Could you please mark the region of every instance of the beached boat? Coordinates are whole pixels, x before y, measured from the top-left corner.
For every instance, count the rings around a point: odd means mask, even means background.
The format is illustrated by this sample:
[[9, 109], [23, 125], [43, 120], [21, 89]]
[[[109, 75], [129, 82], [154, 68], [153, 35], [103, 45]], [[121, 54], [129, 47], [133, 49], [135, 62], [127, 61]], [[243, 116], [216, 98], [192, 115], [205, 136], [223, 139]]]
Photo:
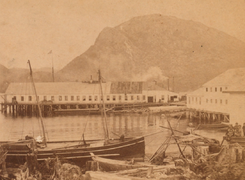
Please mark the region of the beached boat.
[[[119, 159], [125, 159], [138, 158], [144, 159], [145, 151], [145, 142], [144, 137], [124, 138], [124, 136], [119, 139], [113, 139], [113, 140], [109, 138], [109, 132], [107, 127], [106, 112], [105, 107], [103, 101], [103, 116], [102, 121], [105, 137], [104, 139], [88, 141], [83, 140], [65, 141], [47, 142], [42, 116], [41, 110], [39, 104], [34, 81], [32, 75], [32, 71], [30, 61], [28, 61], [30, 69], [30, 73], [34, 91], [35, 92], [42, 130], [42, 136], [38, 141], [33, 138], [27, 137], [23, 140], [16, 142], [0, 142], [3, 147], [8, 151], [7, 156], [7, 161], [13, 161], [21, 163], [26, 161], [26, 157], [31, 156], [36, 158], [41, 161], [47, 158], [57, 157], [57, 156], [61, 159], [70, 159], [77, 160], [81, 162], [85, 162], [92, 159], [90, 153], [110, 158]], [[99, 76], [102, 98], [103, 96], [101, 81], [101, 76], [99, 70]]]
[[105, 171], [118, 171], [132, 169], [145, 167], [149, 167], [152, 166], [152, 165], [144, 163], [134, 162], [134, 159], [133, 159], [129, 161], [116, 160], [100, 157], [91, 153], [91, 154], [93, 161], [98, 162], [100, 170]]
[[214, 129], [220, 131], [227, 131], [227, 130], [229, 126], [229, 124], [220, 123], [218, 124], [200, 124], [195, 128], [198, 130], [211, 129], [209, 130]]

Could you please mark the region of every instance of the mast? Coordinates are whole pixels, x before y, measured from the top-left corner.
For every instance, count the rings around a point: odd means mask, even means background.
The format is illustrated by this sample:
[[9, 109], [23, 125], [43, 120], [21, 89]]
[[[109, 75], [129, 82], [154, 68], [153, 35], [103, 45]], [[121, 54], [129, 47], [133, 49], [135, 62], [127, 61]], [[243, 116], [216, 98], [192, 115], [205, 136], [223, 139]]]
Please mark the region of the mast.
[[102, 107], [103, 109], [104, 119], [102, 119], [103, 124], [105, 133], [105, 141], [107, 142], [109, 139], [109, 134], [107, 125], [107, 121], [105, 107], [104, 99], [103, 94], [102, 84], [102, 80], [100, 70], [98, 70], [99, 78], [101, 92], [102, 100]]
[[55, 81], [54, 74], [54, 68], [53, 57], [53, 53], [52, 55], [52, 75], [53, 83]]
[[30, 70], [30, 75], [32, 83], [34, 89], [35, 97], [36, 95], [36, 100], [38, 108], [39, 114], [41, 121], [42, 130], [44, 141], [44, 145], [47, 146], [46, 138], [44, 128], [44, 124], [43, 122], [41, 110], [38, 98], [36, 89], [32, 74], [32, 70], [30, 60], [28, 60], [28, 62]]

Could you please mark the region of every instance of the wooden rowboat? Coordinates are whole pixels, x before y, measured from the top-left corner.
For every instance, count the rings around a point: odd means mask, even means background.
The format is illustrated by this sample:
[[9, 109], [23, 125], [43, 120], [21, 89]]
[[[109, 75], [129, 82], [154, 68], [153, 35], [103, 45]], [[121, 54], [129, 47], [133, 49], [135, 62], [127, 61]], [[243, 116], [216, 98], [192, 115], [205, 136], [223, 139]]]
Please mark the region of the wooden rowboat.
[[145, 167], [149, 167], [153, 165], [141, 163], [138, 162], [134, 162], [134, 160], [129, 161], [115, 160], [113, 159], [103, 158], [93, 154], [94, 153], [90, 153], [93, 160], [94, 161], [99, 163], [99, 166], [102, 171], [118, 171], [132, 169], [140, 168]]

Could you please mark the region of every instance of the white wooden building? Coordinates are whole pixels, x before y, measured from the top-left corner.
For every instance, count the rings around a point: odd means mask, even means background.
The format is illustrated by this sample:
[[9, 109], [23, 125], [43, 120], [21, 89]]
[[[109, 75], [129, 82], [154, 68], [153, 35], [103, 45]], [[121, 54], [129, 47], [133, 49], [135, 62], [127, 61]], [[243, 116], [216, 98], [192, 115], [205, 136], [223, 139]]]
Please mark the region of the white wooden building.
[[211, 80], [204, 84], [198, 89], [192, 92], [187, 94], [187, 107], [199, 111], [205, 111], [209, 112], [218, 113], [229, 114], [230, 118], [230, 123], [234, 124], [234, 123], [239, 121], [241, 125], [241, 123], [245, 122], [245, 112], [244, 114], [245, 108], [245, 91], [244, 93], [245, 87], [245, 68], [239, 68], [233, 69], [228, 70]]
[[[152, 83], [142, 82], [107, 82], [102, 84], [102, 88], [104, 96], [105, 103], [143, 103], [166, 102], [178, 99], [178, 94], [166, 90], [156, 85], [152, 85]], [[69, 103], [79, 104], [100, 103], [101, 99], [100, 84], [94, 82], [90, 83], [88, 82], [84, 83], [80, 82], [43, 82], [41, 83], [35, 83], [39, 100], [40, 101], [51, 101], [56, 104], [60, 104]], [[18, 103], [27, 104], [35, 104], [36, 100], [33, 87], [31, 83], [11, 83], [7, 89], [5, 93], [5, 103], [11, 103], [14, 97]]]

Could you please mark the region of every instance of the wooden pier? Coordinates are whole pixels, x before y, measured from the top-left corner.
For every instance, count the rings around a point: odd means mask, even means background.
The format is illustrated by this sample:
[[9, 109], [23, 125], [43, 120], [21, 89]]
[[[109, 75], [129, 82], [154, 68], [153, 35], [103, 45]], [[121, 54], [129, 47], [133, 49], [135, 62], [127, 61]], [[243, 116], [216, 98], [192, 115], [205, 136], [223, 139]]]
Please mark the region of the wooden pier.
[[[75, 113], [84, 113], [88, 114], [99, 113], [101, 112], [102, 105], [100, 104], [91, 104], [93, 103], [85, 104], [77, 104], [73, 103], [59, 104], [55, 104], [49, 101], [45, 102], [41, 102], [40, 104], [41, 110], [43, 116], [52, 116], [52, 115], [61, 113], [62, 114]], [[14, 116], [38, 116], [38, 108], [36, 104], [32, 104], [20, 103], [13, 102], [11, 103], [1, 103], [1, 112], [5, 114], [11, 114]], [[135, 112], [136, 109], [138, 113], [139, 112], [145, 112], [145, 110], [149, 107], [163, 106], [163, 103], [119, 103], [115, 104], [111, 103], [109, 105], [109, 103], [105, 105], [107, 112]]]
[[188, 117], [191, 121], [196, 122], [199, 124], [209, 124], [225, 122], [229, 122], [229, 114], [220, 112], [209, 111], [193, 109], [188, 109], [186, 112], [186, 117]]

